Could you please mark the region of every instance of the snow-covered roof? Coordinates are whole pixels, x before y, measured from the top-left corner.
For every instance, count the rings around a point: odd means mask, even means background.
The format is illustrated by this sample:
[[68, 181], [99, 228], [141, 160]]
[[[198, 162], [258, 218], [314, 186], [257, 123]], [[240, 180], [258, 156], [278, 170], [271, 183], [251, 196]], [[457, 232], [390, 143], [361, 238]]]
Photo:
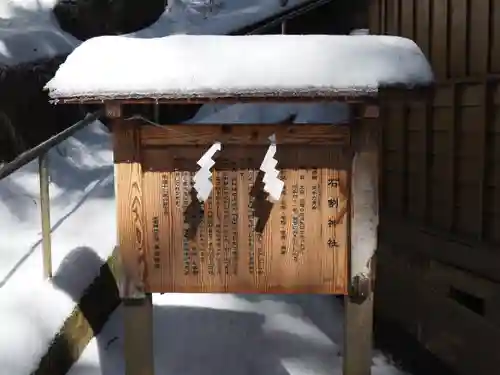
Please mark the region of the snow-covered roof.
[[431, 67], [422, 52], [414, 42], [408, 39], [392, 36], [357, 35], [349, 36], [313, 35], [275, 35], [229, 36], [195, 35], [176, 35], [162, 38], [140, 39], [117, 36], [106, 36], [90, 39], [75, 49], [60, 67], [55, 76], [46, 86], [52, 98], [110, 99], [164, 98], [169, 99], [214, 98], [242, 96], [251, 97], [317, 97], [368, 94], [376, 93], [379, 87], [397, 85], [410, 86], [431, 84], [433, 77]]

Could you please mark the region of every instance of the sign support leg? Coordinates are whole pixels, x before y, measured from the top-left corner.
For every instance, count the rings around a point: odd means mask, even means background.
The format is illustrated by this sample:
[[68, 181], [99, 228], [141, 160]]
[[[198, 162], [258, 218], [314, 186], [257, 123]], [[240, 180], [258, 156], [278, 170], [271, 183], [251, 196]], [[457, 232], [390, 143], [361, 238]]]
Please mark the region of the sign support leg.
[[145, 292], [144, 282], [147, 271], [145, 264], [146, 249], [145, 236], [143, 229], [142, 172], [140, 154], [140, 142], [138, 129], [136, 125], [123, 121], [120, 104], [109, 103], [106, 107], [106, 116], [112, 120], [112, 128], [114, 145], [115, 183], [117, 187], [117, 214], [118, 242], [120, 249], [120, 272], [119, 283], [120, 295], [123, 302], [124, 324], [124, 345], [125, 375], [154, 375], [153, 332], [153, 316], [152, 295]]
[[351, 181], [351, 245], [350, 268], [350, 282], [349, 295], [345, 297], [345, 325], [344, 358], [343, 367], [344, 375], [371, 375], [372, 353], [373, 307], [374, 297], [373, 293], [374, 267], [373, 261], [377, 244], [378, 210], [378, 142], [377, 127], [367, 119], [359, 121], [354, 121], [353, 132], [354, 157], [352, 162]]
[[125, 370], [125, 375], [154, 375], [154, 356], [153, 333], [153, 315], [152, 294], [146, 294], [145, 298], [140, 299], [134, 298], [123, 300], [124, 318], [125, 325], [124, 330], [124, 348]]

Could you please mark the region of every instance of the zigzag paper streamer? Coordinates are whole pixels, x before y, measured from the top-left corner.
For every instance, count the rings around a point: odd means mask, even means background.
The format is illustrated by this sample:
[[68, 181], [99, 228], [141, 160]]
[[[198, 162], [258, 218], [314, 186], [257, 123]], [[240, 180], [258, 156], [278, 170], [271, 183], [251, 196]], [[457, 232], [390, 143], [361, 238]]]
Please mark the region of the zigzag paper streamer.
[[269, 201], [275, 202], [280, 200], [284, 185], [284, 182], [278, 178], [279, 172], [276, 168], [278, 161], [274, 157], [276, 153], [276, 137], [274, 133], [269, 139], [271, 143], [267, 151], [263, 161], [260, 167], [260, 170], [265, 173], [263, 178], [264, 186], [264, 191], [269, 194]]
[[202, 156], [197, 163], [201, 167], [196, 173], [193, 178], [194, 186], [193, 186], [197, 193], [197, 198], [201, 203], [207, 200], [213, 188], [213, 185], [211, 180], [212, 176], [212, 172], [210, 170], [216, 162], [213, 159], [216, 152], [221, 150], [221, 142], [215, 142]]

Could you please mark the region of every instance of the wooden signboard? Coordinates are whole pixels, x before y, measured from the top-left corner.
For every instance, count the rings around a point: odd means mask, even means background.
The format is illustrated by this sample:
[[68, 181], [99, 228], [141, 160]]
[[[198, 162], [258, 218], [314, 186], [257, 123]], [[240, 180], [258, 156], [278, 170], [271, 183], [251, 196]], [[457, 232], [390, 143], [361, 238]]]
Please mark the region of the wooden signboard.
[[[345, 126], [319, 125], [227, 125], [176, 125], [161, 127], [133, 124], [129, 122], [118, 123], [113, 130], [118, 184], [117, 200], [121, 254], [131, 278], [142, 285], [145, 292], [317, 293], [332, 294], [347, 294], [348, 277], [349, 171], [351, 162], [349, 128]], [[267, 200], [259, 168], [268, 146], [268, 136], [274, 133], [277, 138], [277, 168], [285, 185], [281, 200], [273, 204]], [[216, 140], [221, 142], [222, 150], [215, 154], [212, 181], [214, 186], [209, 199], [202, 204], [196, 198], [192, 179], [199, 167], [196, 162]]]

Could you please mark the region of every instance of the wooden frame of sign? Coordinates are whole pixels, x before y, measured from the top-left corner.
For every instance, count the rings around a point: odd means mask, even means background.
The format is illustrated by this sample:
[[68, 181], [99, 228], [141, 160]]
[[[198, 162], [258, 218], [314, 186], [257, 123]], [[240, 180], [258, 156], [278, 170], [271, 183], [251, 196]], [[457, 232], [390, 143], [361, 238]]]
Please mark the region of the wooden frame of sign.
[[[378, 118], [378, 109], [371, 96], [335, 96], [331, 97], [242, 98], [146, 99], [98, 100], [81, 98], [59, 99], [64, 103], [104, 103], [107, 117], [111, 119], [114, 143], [118, 236], [122, 267], [120, 289], [125, 309], [125, 358], [127, 375], [154, 375], [153, 352], [152, 293], [162, 292], [300, 293], [345, 295], [344, 375], [366, 375], [370, 373], [373, 308], [374, 256], [377, 240], [378, 210], [378, 126], [372, 119]], [[213, 125], [205, 124], [155, 126], [145, 121], [122, 118], [122, 104], [204, 103], [215, 102], [232, 103], [244, 102], [339, 101], [350, 103], [351, 117], [349, 123], [334, 126], [326, 124], [236, 124]], [[276, 134], [278, 168], [286, 190], [279, 202], [271, 204], [263, 193], [259, 168], [270, 134]], [[203, 205], [198, 202], [191, 188], [191, 177], [198, 168], [196, 162], [214, 141], [222, 142], [222, 150], [216, 155], [213, 177], [214, 188], [210, 198]]]
[[[302, 293], [347, 294], [348, 276], [349, 173], [351, 156], [350, 129], [347, 125], [310, 124], [300, 125], [171, 125], [159, 127], [135, 120], [118, 123], [113, 129], [118, 182], [117, 195], [121, 255], [131, 277], [132, 285], [125, 296], [140, 290], [147, 293], [195, 292], [222, 293]], [[280, 202], [271, 204], [263, 190], [263, 173], [259, 169], [272, 134], [276, 135], [278, 168], [285, 187]], [[222, 150], [216, 155], [212, 175], [213, 190], [207, 201], [200, 203], [193, 188], [192, 178], [199, 167], [196, 163], [215, 141], [221, 142]]]

